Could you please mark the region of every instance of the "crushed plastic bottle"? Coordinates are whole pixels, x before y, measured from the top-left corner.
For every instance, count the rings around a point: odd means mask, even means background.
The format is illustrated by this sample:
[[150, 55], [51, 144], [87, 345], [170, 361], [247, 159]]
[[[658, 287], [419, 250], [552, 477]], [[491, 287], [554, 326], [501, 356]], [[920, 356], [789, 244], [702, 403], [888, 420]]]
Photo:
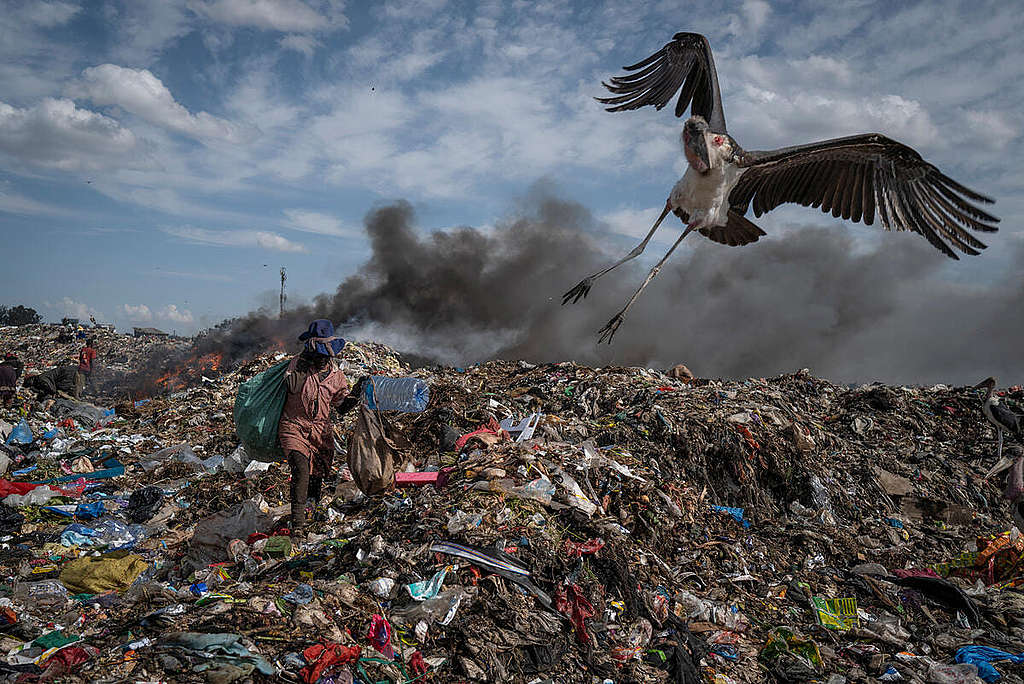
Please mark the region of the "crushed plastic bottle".
[[749, 626], [738, 610], [703, 599], [683, 589], [675, 595], [674, 599], [677, 605], [675, 611], [678, 616], [693, 620], [698, 620], [710, 622], [734, 631], [742, 632]]
[[830, 513], [832, 512], [831, 499], [827, 489], [816, 475], [811, 477], [809, 483], [811, 488], [812, 498], [816, 506], [820, 509], [826, 510]]
[[651, 623], [644, 617], [634, 623], [619, 645], [612, 648], [610, 654], [613, 659], [619, 662], [626, 662], [631, 659], [638, 658], [651, 639], [653, 631]]
[[448, 531], [453, 534], [472, 528], [479, 527], [484, 517], [480, 514], [469, 514], [458, 509], [451, 517], [448, 522], [447, 527]]

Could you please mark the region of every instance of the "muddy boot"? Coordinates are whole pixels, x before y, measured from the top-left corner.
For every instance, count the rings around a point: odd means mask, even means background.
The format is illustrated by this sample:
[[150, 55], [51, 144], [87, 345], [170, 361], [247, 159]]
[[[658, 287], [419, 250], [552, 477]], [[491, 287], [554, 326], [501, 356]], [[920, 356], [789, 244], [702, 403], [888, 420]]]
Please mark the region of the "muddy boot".
[[312, 508], [316, 508], [319, 504], [322, 492], [323, 478], [312, 474], [309, 478], [307, 500]]

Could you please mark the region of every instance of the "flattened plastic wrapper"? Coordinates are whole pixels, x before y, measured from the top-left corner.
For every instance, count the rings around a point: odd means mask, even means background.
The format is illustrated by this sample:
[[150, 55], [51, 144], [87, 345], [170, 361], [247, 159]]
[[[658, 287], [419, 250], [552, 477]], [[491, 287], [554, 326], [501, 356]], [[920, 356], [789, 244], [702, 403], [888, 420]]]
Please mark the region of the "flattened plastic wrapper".
[[832, 629], [844, 631], [859, 626], [858, 610], [856, 598], [851, 597], [845, 598], [830, 598], [815, 596], [812, 599], [812, 607], [819, 624]]

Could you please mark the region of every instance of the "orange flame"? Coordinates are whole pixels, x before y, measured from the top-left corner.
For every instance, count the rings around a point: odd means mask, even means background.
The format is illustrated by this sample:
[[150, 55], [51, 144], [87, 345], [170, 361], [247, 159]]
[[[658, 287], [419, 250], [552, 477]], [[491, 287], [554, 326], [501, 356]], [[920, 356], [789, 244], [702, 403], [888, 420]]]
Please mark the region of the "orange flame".
[[219, 371], [224, 355], [216, 351], [203, 355], [193, 355], [178, 364], [176, 368], [165, 371], [160, 377], [155, 380], [155, 384], [164, 390], [177, 391], [197, 382], [205, 374], [211, 374]]

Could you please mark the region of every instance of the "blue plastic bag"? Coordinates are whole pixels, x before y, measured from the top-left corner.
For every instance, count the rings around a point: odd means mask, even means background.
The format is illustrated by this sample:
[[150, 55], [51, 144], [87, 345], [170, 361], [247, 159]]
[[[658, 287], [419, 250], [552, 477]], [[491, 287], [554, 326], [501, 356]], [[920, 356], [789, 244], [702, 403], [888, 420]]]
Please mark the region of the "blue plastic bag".
[[711, 507], [713, 511], [730, 514], [737, 522], [742, 524], [744, 528], [749, 528], [751, 523], [744, 518], [744, 509], [742, 508], [729, 507], [717, 505], [712, 505]]
[[12, 430], [5, 442], [5, 445], [16, 444], [20, 444], [24, 445], [32, 443], [34, 439], [32, 431], [26, 420], [23, 418]]
[[103, 501], [98, 501], [91, 503], [82, 503], [77, 506], [75, 510], [75, 517], [81, 519], [91, 519], [101, 517], [105, 512], [105, 507]]
[[991, 661], [1008, 661], [1016, 663], [1024, 662], [1024, 654], [1015, 655], [995, 648], [983, 646], [965, 646], [958, 650], [955, 656], [956, 663], [968, 663], [976, 665], [979, 671], [978, 676], [986, 682], [996, 682], [1002, 675], [992, 666]]

